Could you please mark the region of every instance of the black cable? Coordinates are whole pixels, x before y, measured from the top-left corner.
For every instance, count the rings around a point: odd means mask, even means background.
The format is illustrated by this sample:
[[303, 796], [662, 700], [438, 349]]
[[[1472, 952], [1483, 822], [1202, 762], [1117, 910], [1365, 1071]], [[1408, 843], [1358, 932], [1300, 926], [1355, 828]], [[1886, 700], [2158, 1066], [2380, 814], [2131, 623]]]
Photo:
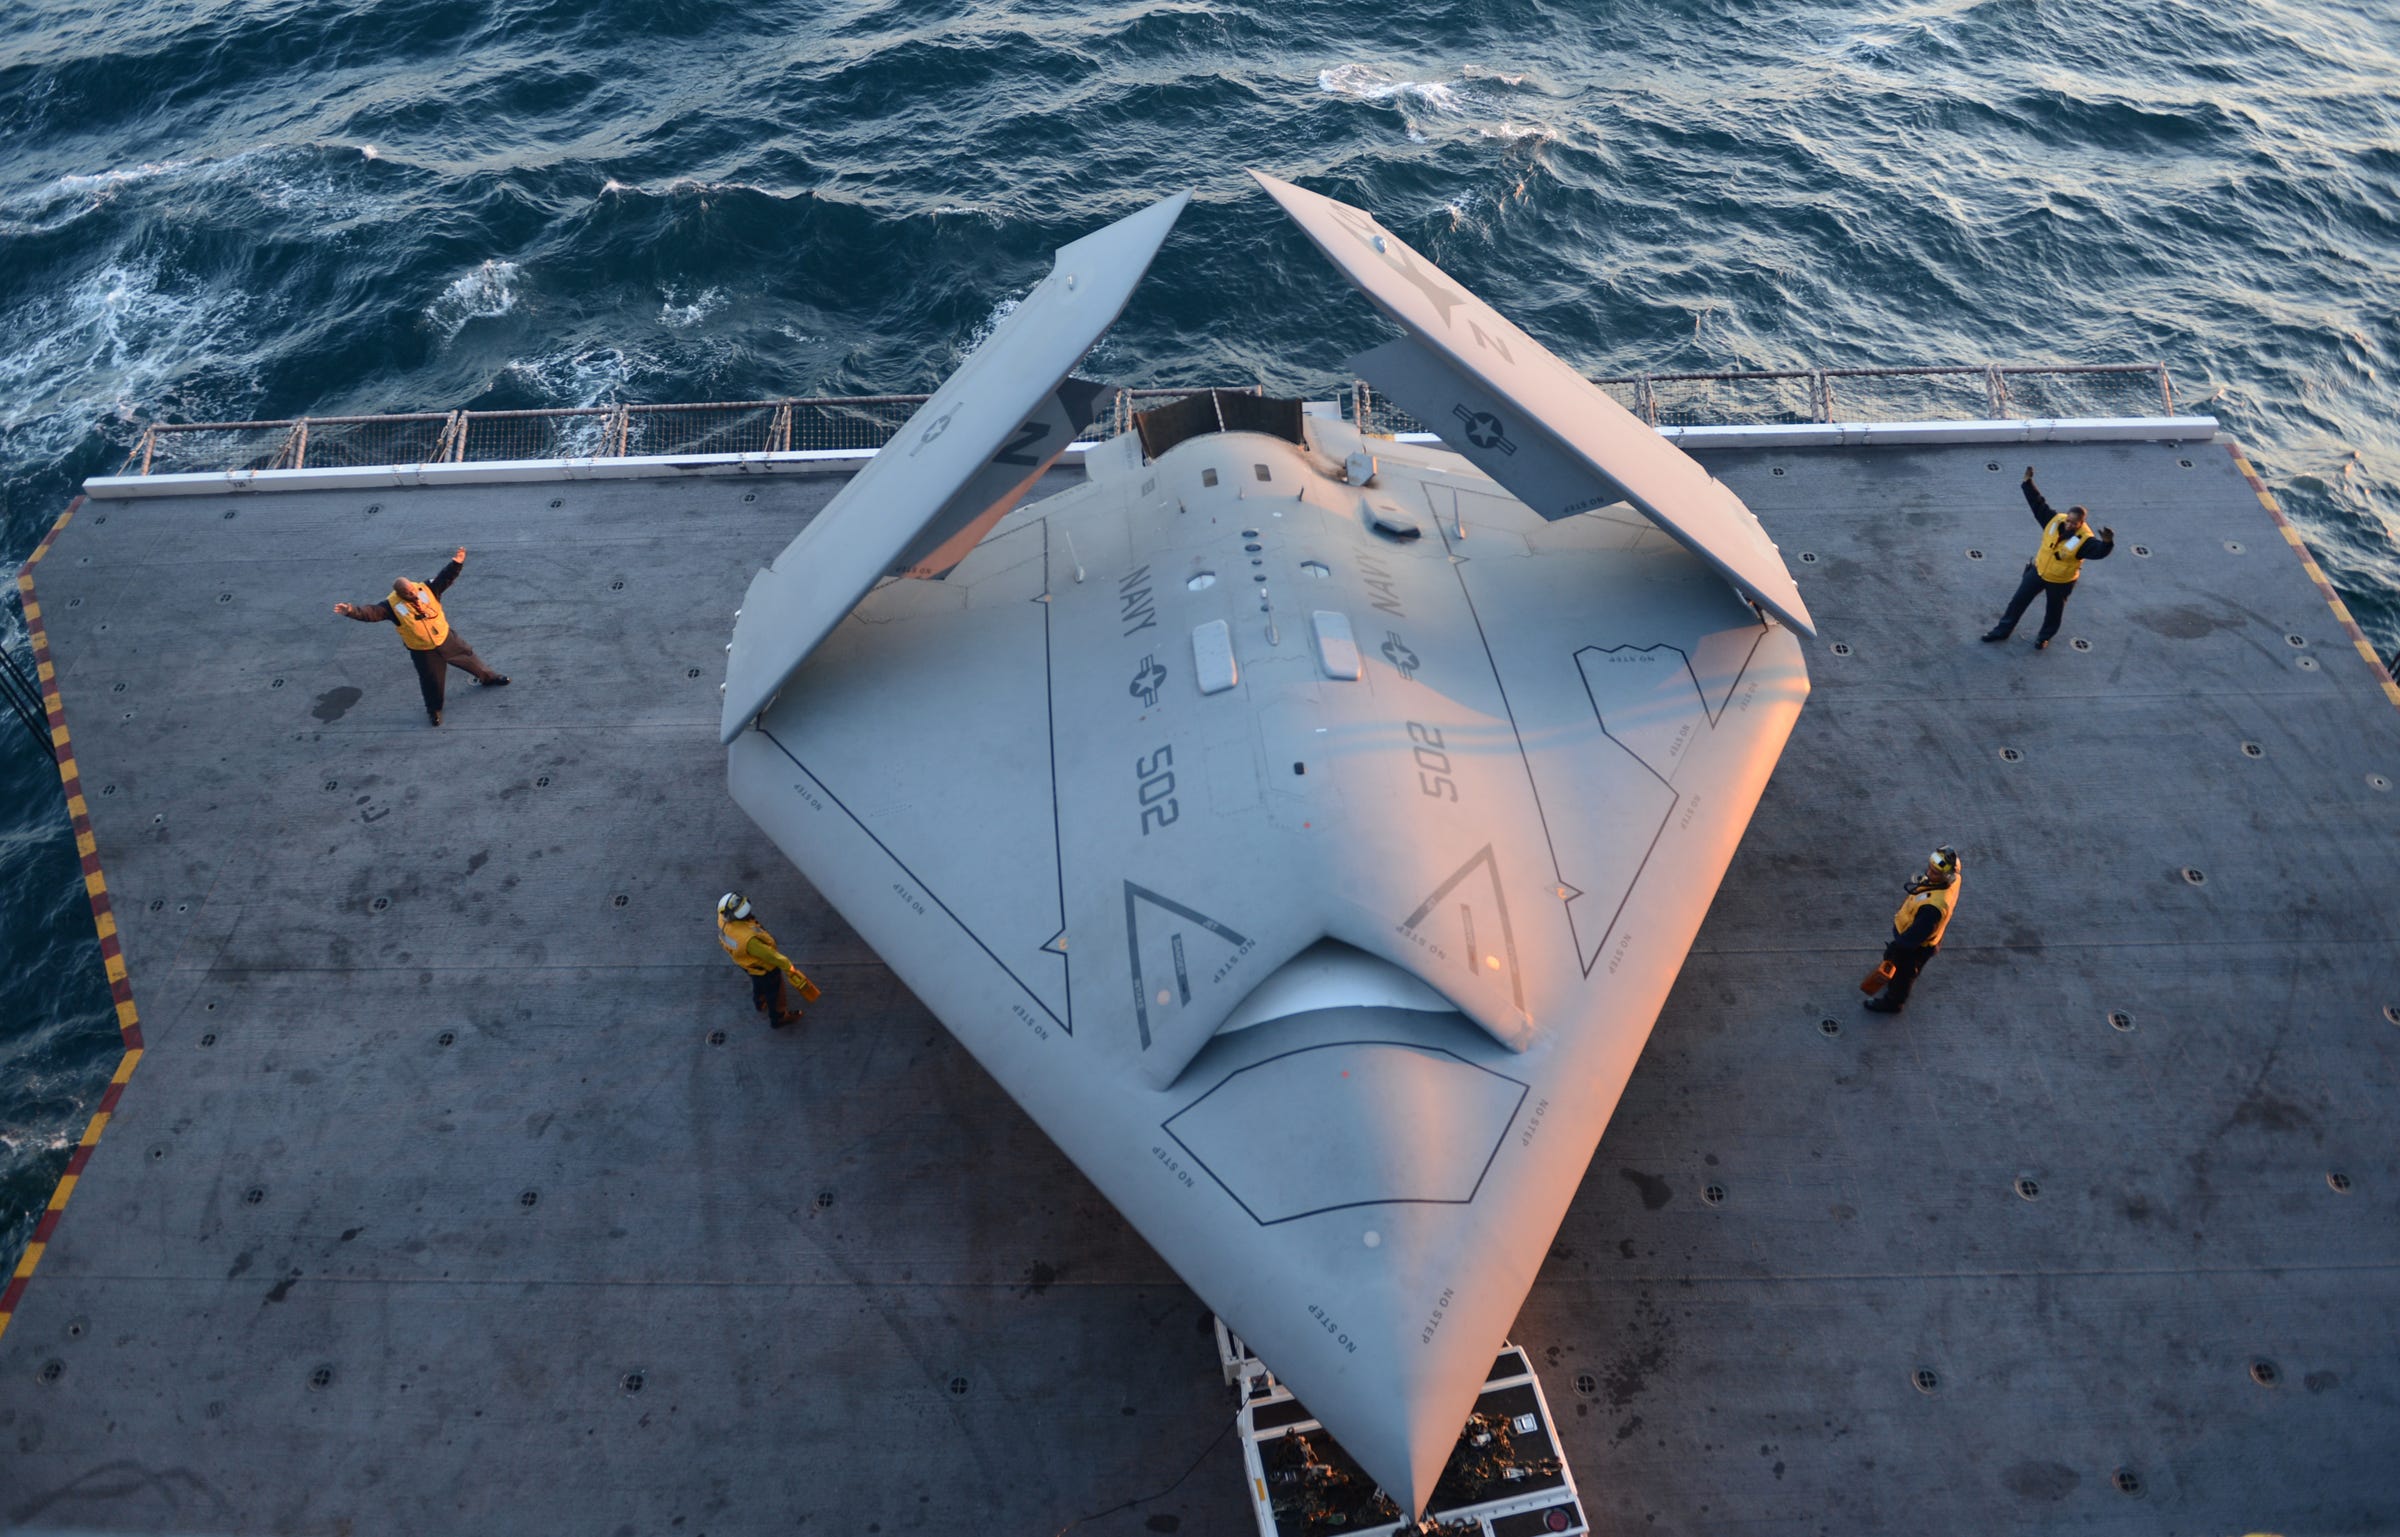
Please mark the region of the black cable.
[[1180, 1487], [1216, 1450], [1218, 1446], [1234, 1428], [1236, 1420], [1229, 1418], [1222, 1429], [1184, 1473], [1166, 1487], [1150, 1495], [1129, 1499], [1096, 1513], [1076, 1518], [1059, 1529], [1055, 1537], [1063, 1537], [1074, 1528], [1167, 1496]]
[[5, 695], [10, 708], [33, 739], [45, 752], [50, 749], [50, 735], [47, 725], [47, 712], [41, 705], [38, 691], [5, 646], [0, 646], [0, 695]]
[[0, 670], [4, 670], [5, 683], [13, 699], [29, 699], [36, 696], [31, 681], [5, 646], [0, 646]]

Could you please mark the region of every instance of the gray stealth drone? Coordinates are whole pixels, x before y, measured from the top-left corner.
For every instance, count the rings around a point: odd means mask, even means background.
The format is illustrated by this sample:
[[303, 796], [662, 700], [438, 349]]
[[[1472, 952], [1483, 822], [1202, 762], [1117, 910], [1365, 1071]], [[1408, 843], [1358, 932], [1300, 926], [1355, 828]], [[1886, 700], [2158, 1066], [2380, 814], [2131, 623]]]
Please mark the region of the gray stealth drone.
[[1087, 453], [1085, 484], [1020, 508], [1090, 401], [1070, 372], [1118, 313], [1189, 198], [1181, 194], [1060, 249], [1053, 272], [749, 588], [730, 649], [723, 725], [733, 797], [1180, 1274], [1410, 1513], [1420, 1512], [1569, 1203], [1805, 699], [1807, 611], [1774, 545], [1730, 490], [1359, 210], [1260, 175], [1264, 188], [1405, 336], [1354, 360], [1360, 374], [1442, 434], [1456, 452], [1372, 439], [1292, 402], [1200, 394]]

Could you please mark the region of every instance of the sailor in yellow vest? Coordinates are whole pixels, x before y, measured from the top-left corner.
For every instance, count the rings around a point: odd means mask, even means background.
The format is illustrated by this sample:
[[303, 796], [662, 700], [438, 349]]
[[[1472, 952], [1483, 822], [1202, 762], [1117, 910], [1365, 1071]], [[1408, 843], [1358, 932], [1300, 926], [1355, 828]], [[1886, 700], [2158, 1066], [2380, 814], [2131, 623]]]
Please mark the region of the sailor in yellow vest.
[[1923, 873], [1905, 884], [1903, 900], [1893, 918], [1893, 934], [1885, 946], [1883, 964], [1866, 981], [1865, 987], [1876, 988], [1880, 979], [1880, 994], [1866, 999], [1863, 1006], [1873, 1012], [1897, 1014], [1903, 1010], [1918, 975], [1937, 950], [1954, 911], [1963, 880], [1960, 856], [1946, 845], [1933, 852]]
[[2114, 551], [2113, 528], [2102, 527], [2095, 535], [2088, 527], [2088, 509], [2077, 504], [2063, 514], [2055, 512], [2036, 484], [2034, 467], [2026, 467], [2021, 489], [2043, 534], [2035, 555], [2025, 568], [2019, 586], [1995, 627], [1980, 638], [1987, 643], [2006, 641], [2038, 593], [2046, 602], [2044, 618], [2036, 639], [2036, 649], [2045, 649], [2060, 627], [2064, 609], [2084, 562], [2104, 559]]
[[390, 622], [396, 626], [417, 675], [430, 724], [441, 726], [447, 668], [454, 666], [468, 672], [481, 686], [507, 686], [511, 678], [489, 668], [451, 627], [440, 600], [463, 569], [466, 552], [460, 547], [449, 563], [426, 584], [399, 577], [384, 602], [367, 604], [335, 603], [335, 614], [364, 622]]
[[754, 1008], [768, 1015], [774, 1029], [801, 1020], [802, 1010], [784, 1006], [784, 982], [787, 975], [802, 998], [813, 1003], [822, 993], [777, 947], [773, 938], [756, 919], [748, 899], [737, 893], [726, 893], [716, 908], [721, 945], [729, 957], [751, 978]]

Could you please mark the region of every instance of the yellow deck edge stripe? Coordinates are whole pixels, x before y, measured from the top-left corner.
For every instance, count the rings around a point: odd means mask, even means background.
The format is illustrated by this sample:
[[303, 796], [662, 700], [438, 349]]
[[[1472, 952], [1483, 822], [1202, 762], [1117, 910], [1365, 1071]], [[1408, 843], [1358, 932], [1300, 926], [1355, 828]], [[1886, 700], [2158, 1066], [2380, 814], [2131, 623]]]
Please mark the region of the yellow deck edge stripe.
[[[79, 791], [80, 771], [74, 757], [35, 583], [36, 569], [84, 502], [76, 496], [16, 572], [21, 604], [34, 652], [45, 708], [56, 722], [51, 733], [53, 751], [80, 857], [89, 863], [83, 882], [92, 907], [96, 937], [105, 942], [116, 935], [114, 917], [99, 904], [106, 888], [88, 815], [88, 804]], [[118, 1022], [126, 1045], [112, 1074], [110, 1093], [120, 1095], [142, 1056], [138, 1013], [121, 959], [103, 958], [110, 978]], [[46, 1238], [29, 1242], [13, 1272], [10, 1287], [17, 1295], [0, 1314], [0, 1336], [4, 1336], [50, 1241]], [[52, 1233], [81, 1177], [63, 1170], [42, 1209], [40, 1224], [48, 1224]], [[95, 1111], [76, 1145], [79, 1151], [95, 1147], [110, 1120], [111, 1111]]]
[[2225, 443], [2239, 471], [2254, 489], [2263, 507], [2270, 513], [2287, 542], [2299, 556], [2304, 571], [2319, 589], [2331, 613], [2353, 641], [2361, 656], [2374, 668], [2388, 701], [2400, 708], [2400, 684], [2369, 642], [2361, 635], [2355, 620], [2306, 545], [2304, 539], [2253, 466], [2239, 442], [2228, 438]]

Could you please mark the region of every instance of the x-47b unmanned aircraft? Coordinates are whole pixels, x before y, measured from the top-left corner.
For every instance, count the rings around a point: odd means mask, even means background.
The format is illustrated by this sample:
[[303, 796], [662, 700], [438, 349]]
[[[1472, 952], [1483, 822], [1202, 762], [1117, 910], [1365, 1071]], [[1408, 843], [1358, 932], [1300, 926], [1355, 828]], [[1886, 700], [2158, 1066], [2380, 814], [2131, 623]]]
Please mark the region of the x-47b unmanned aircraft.
[[1060, 249], [1052, 272], [749, 589], [732, 638], [723, 719], [733, 797], [1147, 1239], [1406, 1510], [1420, 1512], [1567, 1207], [1807, 695], [1805, 606], [1774, 544], [1728, 488], [1360, 210], [1261, 175], [1266, 192], [1404, 335], [1353, 360], [1359, 375], [1442, 434], [1446, 449], [1373, 439], [1289, 401], [1202, 393], [1087, 453], [1084, 485], [1019, 506], [1083, 420], [1095, 390], [1071, 372], [1117, 315], [1190, 197], [1182, 193]]

